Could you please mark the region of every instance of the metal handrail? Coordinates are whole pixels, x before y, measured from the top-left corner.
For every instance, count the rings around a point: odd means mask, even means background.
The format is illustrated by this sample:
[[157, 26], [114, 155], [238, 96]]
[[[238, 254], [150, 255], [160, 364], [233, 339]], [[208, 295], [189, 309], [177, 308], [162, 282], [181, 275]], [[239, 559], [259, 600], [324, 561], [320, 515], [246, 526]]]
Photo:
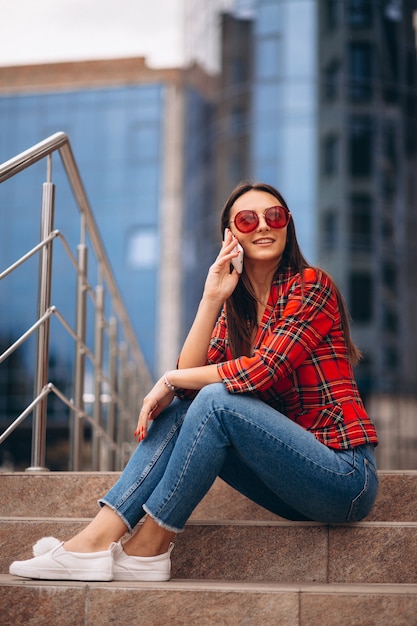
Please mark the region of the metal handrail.
[[58, 150], [67, 174], [74, 196], [81, 213], [85, 217], [88, 233], [97, 256], [97, 260], [101, 263], [105, 281], [108, 285], [115, 308], [127, 331], [127, 339], [132, 342], [132, 348], [135, 353], [135, 357], [145, 365], [131, 323], [125, 308], [115, 280], [90, 206], [87, 197], [70, 144], [68, 136], [63, 132], [58, 132], [9, 160], [0, 165], [0, 184]]
[[[47, 397], [53, 392], [72, 412], [71, 469], [81, 470], [81, 449], [83, 444], [80, 423], [83, 419], [91, 425], [93, 434], [91, 469], [122, 469], [131, 444], [122, 433], [136, 422], [138, 409], [145, 390], [151, 385], [152, 381], [115, 279], [91, 209], [67, 135], [62, 132], [58, 132], [0, 165], [0, 184], [43, 159], [47, 159], [47, 181], [43, 185], [41, 240], [38, 244], [0, 273], [0, 281], [39, 252], [38, 320], [0, 355], [0, 363], [7, 358], [34, 333], [37, 332], [37, 358], [35, 368], [35, 398], [0, 436], [0, 445], [33, 411], [35, 419], [32, 428], [32, 454], [30, 471], [45, 470]], [[54, 213], [54, 186], [52, 182], [52, 155], [55, 151], [59, 153], [74, 197], [80, 213], [81, 232], [77, 258], [72, 252], [62, 233], [53, 229]], [[47, 380], [48, 370], [50, 319], [53, 314], [76, 343], [73, 398], [66, 398], [62, 391]], [[72, 328], [51, 301], [52, 249], [55, 240], [60, 241], [77, 274], [77, 312], [76, 329]], [[90, 360], [95, 372], [95, 386], [94, 413], [92, 418], [84, 410], [85, 358]], [[95, 312], [95, 337], [98, 344], [93, 351], [88, 348], [85, 341], [87, 307], [86, 294], [91, 295]], [[98, 269], [98, 284], [94, 290], [87, 277], [87, 258], [88, 248], [94, 253]], [[101, 401], [101, 383], [106, 385], [109, 400], [107, 429], [102, 427], [100, 412], [103, 408]], [[109, 333], [109, 374], [105, 373], [103, 365], [102, 333], [105, 328]], [[112, 314], [109, 320], [104, 319], [104, 284], [110, 297]], [[118, 382], [126, 394], [119, 393]], [[121, 422], [116, 429], [114, 420]], [[118, 334], [123, 338], [118, 345]], [[90, 247], [86, 244], [87, 234]], [[130, 377], [130, 385], [125, 381]], [[132, 399], [132, 389], [136, 395]]]

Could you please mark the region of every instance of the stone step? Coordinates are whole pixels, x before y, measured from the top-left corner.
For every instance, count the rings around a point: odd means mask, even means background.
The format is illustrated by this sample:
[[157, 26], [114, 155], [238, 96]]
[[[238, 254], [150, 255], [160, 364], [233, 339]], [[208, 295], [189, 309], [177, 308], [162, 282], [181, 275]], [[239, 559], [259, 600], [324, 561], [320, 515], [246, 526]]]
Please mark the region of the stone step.
[[[352, 524], [328, 526], [323, 524], [304, 522], [264, 521], [231, 521], [190, 521], [184, 532], [176, 536], [172, 562], [172, 575], [174, 579], [189, 579], [286, 583], [417, 584], [417, 522], [363, 522]], [[31, 558], [31, 546], [40, 537], [50, 535], [65, 539], [80, 530], [88, 520], [67, 519], [57, 518], [49, 520], [45, 519], [1, 518], [0, 523], [0, 573], [7, 573], [10, 561]]]
[[[4, 473], [0, 475], [0, 516], [45, 517], [93, 517], [98, 510], [96, 500], [110, 488], [120, 475], [114, 472], [93, 473], [83, 472], [48, 472], [35, 474], [23, 473]], [[379, 473], [380, 479], [380, 490], [376, 504], [367, 519], [369, 521], [396, 521], [417, 522], [417, 471], [383, 471]], [[276, 516], [253, 503], [232, 489], [218, 478], [207, 495], [193, 513], [192, 519], [219, 520], [235, 519], [244, 520], [277, 520]]]
[[321, 524], [284, 521], [254, 504], [218, 480], [197, 508], [183, 533], [176, 537], [171, 580], [167, 583], [82, 583], [33, 581], [9, 576], [7, 572], [11, 560], [31, 557], [31, 545], [41, 536], [52, 535], [64, 539], [79, 531], [97, 511], [96, 501], [117, 479], [118, 473], [83, 473], [1, 474], [0, 479], [0, 582], [1, 589], [0, 625], [89, 625], [107, 623], [136, 623], [151, 626], [182, 625], [193, 626], [270, 624], [284, 626], [360, 626], [417, 626], [417, 471], [380, 472], [381, 488], [376, 505], [367, 520], [357, 524], [328, 526]]
[[1, 626], [96, 626], [100, 624], [136, 624], [150, 626], [260, 626], [370, 626], [412, 626], [417, 624], [417, 585], [378, 585], [372, 584], [350, 585], [247, 583], [208, 581], [188, 581], [172, 580], [166, 583], [102, 583], [40, 582], [18, 579], [0, 574], [1, 597], [0, 618]]

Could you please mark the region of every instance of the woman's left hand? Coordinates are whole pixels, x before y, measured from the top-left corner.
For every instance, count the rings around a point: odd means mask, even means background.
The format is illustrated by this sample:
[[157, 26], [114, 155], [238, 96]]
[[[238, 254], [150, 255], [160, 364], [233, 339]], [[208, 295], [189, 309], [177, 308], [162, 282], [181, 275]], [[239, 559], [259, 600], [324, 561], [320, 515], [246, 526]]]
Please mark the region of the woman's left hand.
[[175, 396], [174, 392], [167, 388], [164, 377], [161, 377], [157, 382], [149, 393], [145, 397], [138, 418], [137, 427], [134, 433], [134, 437], [140, 442], [147, 436], [148, 426], [148, 421], [155, 419], [172, 401]]

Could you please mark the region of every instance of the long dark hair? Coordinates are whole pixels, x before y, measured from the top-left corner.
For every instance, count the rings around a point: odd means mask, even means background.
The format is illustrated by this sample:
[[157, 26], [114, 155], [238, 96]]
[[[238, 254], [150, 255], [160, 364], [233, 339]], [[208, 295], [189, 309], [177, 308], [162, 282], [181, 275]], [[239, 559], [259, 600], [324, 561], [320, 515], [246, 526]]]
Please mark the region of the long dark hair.
[[[226, 302], [226, 307], [229, 345], [234, 358], [244, 355], [250, 356], [252, 343], [257, 327], [257, 300], [252, 286], [244, 268], [242, 275], [235, 290]], [[291, 218], [287, 227], [287, 239], [283, 255], [277, 271], [290, 270], [300, 274], [303, 288], [304, 269], [311, 267], [303, 255], [298, 243], [293, 219]], [[289, 208], [282, 194], [274, 187], [265, 183], [257, 183], [243, 182], [234, 189], [225, 204], [221, 214], [221, 231], [223, 236], [225, 228], [229, 227], [231, 209], [237, 199], [246, 193], [252, 190], [265, 192], [270, 194], [276, 198], [282, 206]], [[332, 280], [335, 291], [341, 316], [341, 322], [349, 359], [355, 365], [361, 358], [361, 352], [351, 339], [348, 310], [339, 289]]]

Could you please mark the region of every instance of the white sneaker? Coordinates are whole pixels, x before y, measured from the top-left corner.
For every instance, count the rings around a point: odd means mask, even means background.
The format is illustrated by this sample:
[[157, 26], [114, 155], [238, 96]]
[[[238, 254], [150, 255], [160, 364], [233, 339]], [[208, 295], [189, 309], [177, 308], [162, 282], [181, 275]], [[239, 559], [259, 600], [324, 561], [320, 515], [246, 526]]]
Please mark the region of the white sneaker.
[[33, 546], [34, 558], [23, 561], [16, 561], [12, 563], [9, 569], [10, 574], [29, 578], [49, 580], [107, 581], [113, 580], [112, 570], [113, 562], [112, 552], [117, 544], [112, 544], [108, 550], [94, 553], [80, 553], [70, 552], [64, 549], [62, 541], [52, 537], [44, 537]]
[[171, 565], [170, 555], [174, 547], [173, 543], [170, 544], [169, 550], [165, 553], [160, 555], [148, 557], [139, 557], [127, 555], [124, 551], [121, 543], [119, 541], [113, 549], [113, 580], [118, 581], [166, 581], [170, 579]]

